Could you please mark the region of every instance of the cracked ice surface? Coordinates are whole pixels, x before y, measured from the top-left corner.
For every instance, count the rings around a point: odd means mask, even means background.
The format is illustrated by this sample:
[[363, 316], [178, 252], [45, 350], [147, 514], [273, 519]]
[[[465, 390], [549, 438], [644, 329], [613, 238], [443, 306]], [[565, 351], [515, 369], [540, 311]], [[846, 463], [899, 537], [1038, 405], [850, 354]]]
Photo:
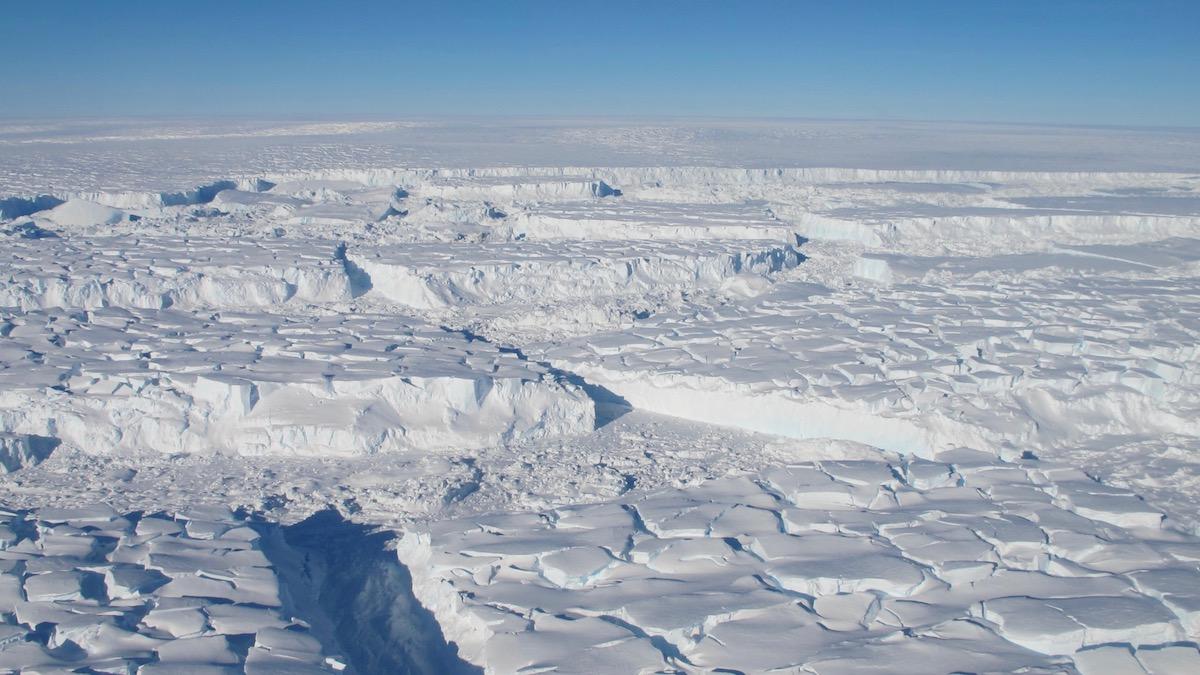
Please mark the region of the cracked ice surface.
[[32, 513], [0, 511], [0, 609], [8, 618], [0, 627], [0, 668], [9, 671], [168, 673], [176, 672], [331, 673], [344, 668], [303, 619], [296, 617], [272, 561], [264, 554], [263, 535], [227, 509], [199, 506], [181, 514], [120, 514], [103, 505], [68, 509], [44, 508]]
[[[261, 603], [277, 655], [314, 636], [305, 658], [339, 652], [326, 637], [334, 623], [352, 672], [461, 671], [438, 645], [489, 670], [612, 672], [801, 669], [805, 672], [1005, 671], [1177, 673], [1197, 671], [1200, 414], [1200, 188], [1193, 135], [1054, 130], [1051, 144], [1021, 156], [1020, 147], [1046, 130], [892, 125], [883, 136], [856, 123], [760, 126], [619, 124], [581, 130], [571, 122], [450, 129], [441, 124], [0, 124], [0, 483], [13, 535], [0, 538], [21, 552], [20, 603], [56, 603], [67, 619], [30, 625], [0, 606], [0, 652], [17, 660], [96, 658], [96, 621], [140, 635], [159, 598], [140, 598], [136, 617], [98, 604], [101, 558], [137, 539], [141, 523], [173, 522], [183, 529], [141, 545], [205, 550], [178, 562], [212, 595], [228, 577], [209, 556], [262, 555], [282, 592], [300, 578], [325, 598], [297, 609]], [[139, 653], [135, 667], [169, 669], [181, 658], [237, 669], [254, 653], [259, 627], [239, 624], [230, 636]], [[189, 596], [186, 616], [212, 630], [247, 599]], [[244, 530], [230, 510], [253, 515], [259, 543], [217, 554], [216, 521]], [[396, 537], [406, 569], [374, 543]], [[301, 554], [276, 538], [281, 528], [305, 543]], [[126, 586], [116, 577], [103, 596], [111, 605]], [[87, 509], [62, 522], [49, 507]]]
[[193, 314], [170, 310], [98, 309], [87, 312], [39, 311], [10, 315], [3, 318], [6, 385], [0, 421], [8, 431], [54, 436], [89, 452], [106, 453], [152, 449], [162, 452], [229, 452], [245, 454], [356, 455], [403, 447], [426, 449], [480, 447], [511, 440], [587, 433], [594, 427], [594, 405], [586, 395], [542, 366], [440, 328], [391, 316], [345, 314], [306, 319], [255, 313]]
[[512, 214], [512, 228], [515, 233], [532, 239], [581, 237], [604, 240], [637, 240], [644, 239], [709, 241], [754, 239], [794, 241], [795, 228], [787, 222], [774, 217], [764, 203], [754, 204], [700, 204], [657, 202], [646, 202], [632, 206], [612, 203], [578, 202], [537, 204]]
[[963, 445], [1018, 451], [1028, 446], [1049, 447], [1091, 435], [1195, 433], [1192, 420], [1200, 408], [1197, 341], [1200, 337], [1200, 290], [1194, 277], [1124, 278], [1066, 278], [1052, 276], [1018, 281], [968, 279], [943, 285], [907, 284], [840, 293], [808, 284], [782, 285], [754, 304], [650, 317], [629, 331], [592, 336], [545, 348], [550, 361], [611, 388], [639, 408], [799, 437], [841, 437], [906, 452], [927, 453]]
[[612, 501], [543, 511], [491, 514], [435, 523], [405, 535], [398, 554], [414, 573], [416, 595], [433, 610], [465, 657], [493, 672], [547, 671], [708, 672], [716, 668], [748, 672], [947, 672], [1092, 670], [1105, 649], [1149, 673], [1186, 672], [1200, 667], [1200, 651], [1186, 643], [1200, 637], [1200, 543], [1161, 527], [1162, 516], [1127, 492], [1103, 487], [1078, 470], [1035, 462], [1007, 463], [983, 453], [960, 449], [936, 461], [832, 461], [795, 465]]
[[287, 302], [302, 303], [349, 301], [353, 293], [344, 262], [335, 258], [337, 251], [335, 243], [281, 240], [245, 241], [197, 237], [175, 238], [144, 236], [126, 237], [80, 237], [13, 240], [2, 254], [6, 273], [0, 281], [0, 306], [24, 309], [55, 307], [90, 309], [102, 307], [150, 308], [242, 307], [267, 309]]
[[629, 242], [463, 244], [449, 249], [445, 245], [413, 244], [376, 249], [356, 247], [347, 252], [348, 259], [371, 278], [372, 292], [401, 304], [422, 309], [465, 305], [522, 302], [550, 303], [597, 298], [614, 298], [717, 287], [751, 276], [757, 278], [797, 266], [802, 258], [793, 246], [760, 240], [728, 245], [718, 242], [691, 243]]

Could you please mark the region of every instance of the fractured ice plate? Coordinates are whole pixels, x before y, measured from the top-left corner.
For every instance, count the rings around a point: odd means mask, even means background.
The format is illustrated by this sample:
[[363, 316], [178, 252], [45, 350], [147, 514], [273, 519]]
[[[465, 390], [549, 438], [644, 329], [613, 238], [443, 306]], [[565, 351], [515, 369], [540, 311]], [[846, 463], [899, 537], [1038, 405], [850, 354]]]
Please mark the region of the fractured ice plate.
[[587, 433], [594, 427], [594, 403], [582, 390], [545, 368], [483, 342], [403, 317], [348, 314], [308, 319], [259, 314], [192, 314], [174, 311], [101, 309], [90, 312], [33, 312], [4, 318], [4, 362], [3, 424], [9, 431], [48, 433], [87, 452], [106, 453], [122, 449], [153, 448], [162, 452], [231, 452], [245, 454], [352, 455], [406, 448], [431, 449], [480, 447], [518, 439], [533, 439]]
[[[1193, 567], [1194, 539], [1154, 527], [1123, 530], [1050, 501], [1062, 488], [1048, 473], [1068, 484], [1079, 472], [1049, 465], [1008, 463], [961, 451], [949, 462], [832, 461], [773, 468], [754, 475], [716, 479], [696, 486], [532, 513], [485, 514], [418, 526], [405, 534], [397, 552], [414, 576], [414, 593], [435, 615], [464, 658], [493, 673], [539, 668], [559, 672], [762, 671], [847, 672], [1013, 671], [1023, 668], [1060, 668], [1089, 661], [1090, 649], [1109, 644], [1129, 645], [1131, 658], [1165, 662], [1172, 643], [1197, 638], [1191, 603], [1200, 593], [1200, 573]], [[1112, 572], [1106, 563], [1133, 546], [1142, 550], [1137, 573]], [[1073, 537], [1092, 539], [1091, 547], [1071, 549], [1053, 544]], [[1169, 655], [1196, 666], [1200, 658], [1193, 648]], [[828, 496], [838, 491], [858, 498], [831, 505]], [[907, 665], [891, 662], [893, 653], [917, 660]], [[926, 480], [935, 474], [951, 477], [941, 484]]]
[[773, 241], [718, 242], [557, 242], [533, 241], [498, 244], [415, 244], [385, 247], [350, 247], [347, 252], [348, 260], [369, 275], [373, 292], [398, 303], [422, 309], [518, 302], [547, 303], [718, 288], [743, 276], [761, 277], [795, 267], [804, 259], [794, 246]]

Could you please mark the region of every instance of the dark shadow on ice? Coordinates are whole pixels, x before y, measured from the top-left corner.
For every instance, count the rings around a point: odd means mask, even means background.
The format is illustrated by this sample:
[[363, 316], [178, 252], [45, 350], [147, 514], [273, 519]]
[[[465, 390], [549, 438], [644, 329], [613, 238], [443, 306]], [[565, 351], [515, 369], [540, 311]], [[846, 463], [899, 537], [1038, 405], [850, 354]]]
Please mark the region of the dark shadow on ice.
[[[593, 401], [595, 408], [595, 429], [601, 428], [632, 411], [633, 407], [627, 400], [616, 393], [600, 385], [588, 382], [581, 376], [575, 373], [558, 368], [547, 362], [535, 362], [556, 377], [567, 383], [577, 386]], [[512, 353], [524, 360], [529, 360], [520, 349], [512, 347], [498, 347], [498, 351]]]
[[357, 298], [363, 295], [372, 289], [372, 281], [368, 273], [356, 265], [347, 255], [347, 244], [341, 242], [335, 252], [335, 259], [340, 260], [349, 279], [350, 289], [352, 298]]
[[596, 414], [595, 429], [601, 428], [632, 411], [633, 407], [626, 399], [602, 386], [586, 382], [583, 378], [577, 375], [560, 370], [567, 378], [582, 389], [594, 401]]
[[622, 191], [609, 185], [605, 182], [601, 180], [596, 183], [592, 189], [593, 196], [601, 198], [606, 197], [618, 197], [623, 196]]
[[8, 197], [0, 200], [0, 220], [7, 220], [30, 215], [39, 211], [51, 209], [64, 203], [62, 199], [49, 195], [39, 195], [34, 197]]
[[59, 235], [56, 232], [42, 228], [37, 225], [32, 221], [25, 221], [21, 222], [13, 223], [10, 226], [0, 229], [0, 234], [19, 237], [23, 239], [31, 239], [35, 240], [39, 239], [58, 238]]
[[179, 206], [208, 204], [213, 201], [218, 193], [225, 190], [236, 190], [239, 184], [231, 180], [218, 180], [213, 182], [197, 186], [193, 189], [181, 192], [169, 192], [159, 193], [159, 199], [164, 206]]
[[0, 432], [0, 473], [9, 473], [37, 465], [48, 459], [61, 443], [58, 438], [34, 435]]
[[479, 669], [459, 659], [456, 646], [447, 642], [435, 617], [413, 596], [411, 575], [387, 545], [394, 536], [391, 532], [374, 532], [371, 527], [347, 521], [336, 510], [330, 509], [315, 514], [302, 522], [282, 529], [285, 541], [298, 557], [289, 584], [293, 586], [308, 586], [305, 590], [315, 599], [348, 663], [348, 671], [360, 675], [481, 673]]
[[[633, 410], [633, 406], [627, 400], [603, 386], [588, 382], [578, 374], [558, 368], [547, 362], [530, 360], [520, 348], [506, 346], [494, 345], [499, 352], [513, 354], [521, 360], [537, 364], [562, 381], [579, 387], [595, 404], [595, 430], [603, 427]], [[469, 342], [477, 341], [492, 344], [488, 339], [467, 329], [453, 329], [442, 325], [442, 330], [462, 336]]]

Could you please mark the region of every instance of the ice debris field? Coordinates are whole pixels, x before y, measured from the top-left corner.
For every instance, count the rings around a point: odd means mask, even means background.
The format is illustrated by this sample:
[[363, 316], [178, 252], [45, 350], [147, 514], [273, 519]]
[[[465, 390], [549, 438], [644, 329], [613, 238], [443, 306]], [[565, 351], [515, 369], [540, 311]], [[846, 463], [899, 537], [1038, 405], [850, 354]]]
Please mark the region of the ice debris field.
[[[1093, 142], [1114, 150], [1079, 167], [1047, 155], [1015, 167], [1002, 131], [951, 129], [969, 151], [914, 153], [933, 132], [900, 124], [871, 156], [872, 133], [852, 125], [756, 128], [627, 126], [501, 128], [379, 123], [204, 127], [0, 125], [0, 671], [26, 673], [984, 673], [1200, 673], [1200, 172], [1160, 146], [1063, 129], [1055, 151], [1066, 157]], [[792, 150], [833, 157], [844, 161], [806, 166], [780, 158]]]

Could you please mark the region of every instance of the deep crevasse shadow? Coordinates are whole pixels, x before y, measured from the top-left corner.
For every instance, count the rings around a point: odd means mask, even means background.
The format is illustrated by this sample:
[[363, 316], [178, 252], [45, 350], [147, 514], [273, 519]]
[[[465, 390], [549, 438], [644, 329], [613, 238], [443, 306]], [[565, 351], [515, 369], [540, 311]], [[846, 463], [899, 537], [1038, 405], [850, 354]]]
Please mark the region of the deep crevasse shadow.
[[331, 631], [349, 664], [349, 671], [359, 675], [421, 674], [442, 675], [481, 673], [480, 669], [462, 660], [455, 645], [448, 643], [434, 617], [413, 595], [411, 575], [387, 544], [395, 535], [390, 532], [374, 532], [371, 527], [347, 521], [335, 510], [330, 509], [316, 513], [301, 523], [281, 528], [283, 537], [296, 556], [295, 565], [283, 577], [294, 595], [306, 595], [318, 605], [309, 609], [320, 611], [325, 629]]

